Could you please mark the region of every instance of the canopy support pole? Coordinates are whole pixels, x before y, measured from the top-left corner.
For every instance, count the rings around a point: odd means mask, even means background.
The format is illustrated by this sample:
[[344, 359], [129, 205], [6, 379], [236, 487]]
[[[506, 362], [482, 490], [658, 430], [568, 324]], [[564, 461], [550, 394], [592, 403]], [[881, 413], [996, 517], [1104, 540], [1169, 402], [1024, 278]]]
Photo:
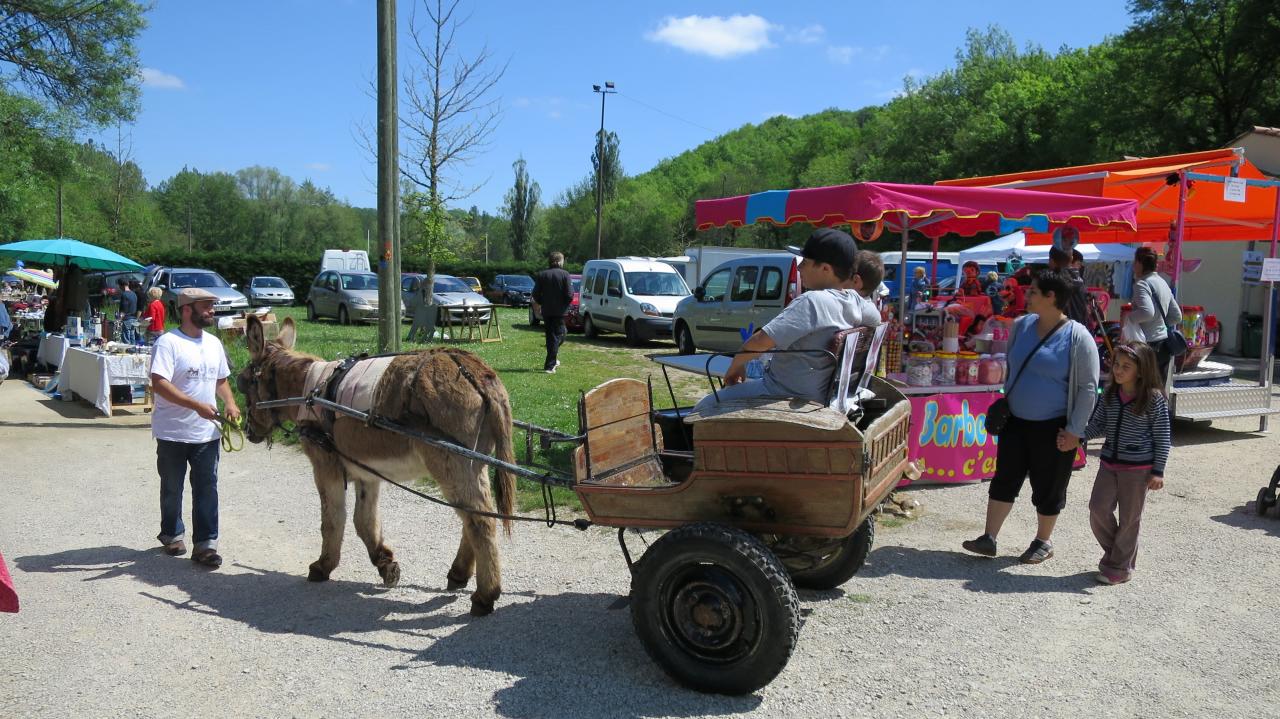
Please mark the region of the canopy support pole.
[[[1269, 282], [1265, 305], [1263, 309], [1263, 333], [1261, 350], [1263, 355], [1259, 359], [1260, 385], [1268, 388], [1272, 386], [1275, 350], [1273, 344], [1275, 340], [1274, 333], [1275, 316], [1274, 311], [1276, 282]], [[1280, 241], [1280, 186], [1276, 190], [1276, 202], [1272, 220], [1272, 231], [1270, 251], [1270, 258], [1276, 258], [1278, 245]], [[1263, 414], [1260, 420], [1260, 431], [1268, 431], [1268, 415]]]
[[1169, 259], [1172, 264], [1171, 271], [1172, 289], [1173, 295], [1177, 298], [1180, 282], [1182, 254], [1181, 250], [1184, 233], [1186, 214], [1186, 203], [1188, 191], [1188, 180], [1184, 169], [1178, 173], [1179, 192], [1176, 218], [1171, 239], [1169, 253]]
[[[938, 277], [937, 273], [938, 267], [938, 263], [939, 237], [934, 237], [932, 241], [932, 257], [931, 280], [931, 286], [937, 287], [938, 283]], [[957, 281], [956, 289], [959, 290], [959, 277]]]
[[910, 219], [904, 211], [901, 215], [902, 226], [901, 235], [901, 245], [898, 288], [900, 296], [898, 318], [905, 330], [907, 319], [908, 287], [907, 266], [909, 230]]

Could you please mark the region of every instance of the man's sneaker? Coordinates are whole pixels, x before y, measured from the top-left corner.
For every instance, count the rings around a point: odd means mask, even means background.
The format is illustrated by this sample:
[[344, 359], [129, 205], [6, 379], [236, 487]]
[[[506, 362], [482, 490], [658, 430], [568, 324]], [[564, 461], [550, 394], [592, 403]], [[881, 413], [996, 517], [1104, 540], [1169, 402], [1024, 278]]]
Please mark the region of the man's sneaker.
[[557, 359], [555, 363], [554, 367], [557, 368], [560, 366], [561, 362]]
[[1020, 562], [1026, 564], [1038, 564], [1053, 557], [1053, 549], [1051, 543], [1042, 541], [1037, 538], [1033, 540], [1028, 548], [1020, 557]]
[[170, 556], [183, 556], [186, 552], [186, 546], [183, 540], [177, 540], [164, 545], [164, 552]]
[[997, 554], [997, 545], [996, 540], [986, 533], [977, 538], [972, 540], [967, 540], [962, 543], [962, 547], [967, 551], [980, 555], [994, 558]]
[[556, 374], [556, 370], [554, 366], [553, 368], [544, 370], [545, 373], [550, 374]]

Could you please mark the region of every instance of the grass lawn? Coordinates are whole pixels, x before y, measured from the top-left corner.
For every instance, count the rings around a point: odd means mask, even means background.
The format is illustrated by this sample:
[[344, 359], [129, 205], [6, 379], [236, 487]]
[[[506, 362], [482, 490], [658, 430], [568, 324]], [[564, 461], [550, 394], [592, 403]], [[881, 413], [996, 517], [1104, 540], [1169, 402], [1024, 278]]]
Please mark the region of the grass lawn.
[[[497, 371], [510, 396], [516, 419], [574, 434], [578, 433], [577, 404], [581, 394], [610, 379], [628, 377], [644, 380], [652, 376], [655, 407], [672, 407], [661, 368], [644, 355], [674, 353], [677, 349], [672, 341], [654, 341], [637, 348], [628, 347], [621, 335], [605, 335], [591, 341], [579, 334], [568, 334], [558, 356], [562, 364], [553, 376], [541, 371], [545, 350], [542, 328], [527, 325], [528, 309], [498, 309], [503, 341], [488, 343], [463, 343], [455, 344], [476, 354]], [[297, 349], [330, 360], [364, 352], [377, 353], [377, 325], [342, 326], [331, 320], [307, 321], [305, 307], [276, 308], [277, 318], [292, 317], [298, 326]], [[707, 392], [705, 380], [690, 374], [671, 371], [671, 379], [681, 405], [690, 404]], [[519, 505], [523, 512], [541, 506], [540, 489], [535, 483], [521, 479]], [[570, 472], [568, 446], [560, 445], [545, 457], [536, 457], [536, 461]], [[248, 353], [242, 340], [226, 343], [234, 372], [248, 363]], [[556, 491], [557, 500], [577, 508], [576, 497], [567, 491]], [[518, 430], [513, 434], [518, 454], [522, 453], [524, 433]], [[402, 351], [431, 346], [402, 344]], [[401, 326], [401, 339], [408, 333], [408, 323]]]

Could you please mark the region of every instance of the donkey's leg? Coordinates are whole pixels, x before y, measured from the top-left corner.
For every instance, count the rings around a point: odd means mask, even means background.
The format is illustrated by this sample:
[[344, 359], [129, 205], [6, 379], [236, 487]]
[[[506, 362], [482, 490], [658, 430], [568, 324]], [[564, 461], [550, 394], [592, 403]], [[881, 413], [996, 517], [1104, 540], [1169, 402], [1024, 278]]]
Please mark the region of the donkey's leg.
[[400, 568], [394, 557], [394, 552], [383, 540], [378, 501], [380, 492], [381, 480], [362, 477], [355, 482], [356, 499], [354, 523], [358, 536], [363, 540], [370, 558], [383, 580], [384, 586], [391, 587], [396, 586], [400, 578]]
[[447, 575], [447, 588], [452, 591], [465, 588], [469, 582], [475, 568], [475, 555], [469, 533], [466, 528], [467, 514], [459, 510], [458, 515], [463, 524], [459, 546], [455, 557]]
[[345, 505], [346, 496], [342, 470], [336, 458], [329, 456], [313, 457], [313, 474], [320, 498], [322, 544], [320, 557], [309, 566], [308, 580], [316, 582], [328, 580], [331, 573], [339, 564], [346, 520]]
[[462, 511], [468, 509], [492, 512], [494, 508], [488, 485], [487, 467], [466, 459], [436, 451], [424, 453], [428, 468], [447, 500], [458, 506], [463, 530], [458, 552], [448, 575], [450, 588], [460, 588], [465, 585], [474, 565], [476, 576], [476, 589], [472, 595], [472, 615], [481, 616], [491, 613], [501, 592], [500, 567], [494, 519]]
[[[495, 522], [493, 518], [469, 514], [464, 521], [464, 533], [469, 537], [475, 554], [476, 570], [476, 589], [472, 595], [471, 615], [483, 616], [492, 612], [501, 592], [501, 580], [500, 561], [496, 539]], [[485, 501], [480, 507], [492, 512], [492, 502]]]

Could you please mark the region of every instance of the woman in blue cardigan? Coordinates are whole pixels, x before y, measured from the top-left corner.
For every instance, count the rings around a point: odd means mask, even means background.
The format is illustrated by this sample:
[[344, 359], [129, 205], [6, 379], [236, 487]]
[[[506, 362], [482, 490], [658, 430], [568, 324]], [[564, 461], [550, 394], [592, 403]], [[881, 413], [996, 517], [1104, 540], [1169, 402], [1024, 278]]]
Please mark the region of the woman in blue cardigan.
[[[1020, 558], [1023, 563], [1036, 564], [1053, 557], [1052, 533], [1065, 501], [1075, 453], [1095, 405], [1099, 368], [1098, 355], [1094, 339], [1083, 325], [1067, 318], [1064, 312], [1071, 288], [1070, 280], [1063, 272], [1043, 271], [1034, 278], [1026, 296], [1028, 314], [1016, 320], [1011, 334], [1005, 392], [1012, 413], [998, 440], [996, 473], [990, 485], [984, 535], [962, 543], [965, 550], [991, 558], [997, 555], [996, 538], [1022, 486], [1029, 476], [1037, 519], [1037, 535]], [[1014, 378], [1020, 371], [1023, 375], [1011, 392]]]

